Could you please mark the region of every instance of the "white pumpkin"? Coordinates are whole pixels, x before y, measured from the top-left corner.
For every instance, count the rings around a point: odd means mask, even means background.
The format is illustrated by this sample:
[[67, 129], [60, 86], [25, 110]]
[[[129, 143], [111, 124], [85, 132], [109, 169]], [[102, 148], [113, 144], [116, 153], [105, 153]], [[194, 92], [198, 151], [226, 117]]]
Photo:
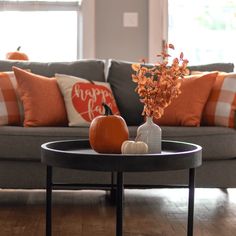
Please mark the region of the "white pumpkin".
[[131, 141], [127, 140], [122, 143], [121, 149], [121, 153], [124, 154], [147, 154], [148, 152], [148, 145], [144, 142], [140, 141], [134, 142], [136, 141]]

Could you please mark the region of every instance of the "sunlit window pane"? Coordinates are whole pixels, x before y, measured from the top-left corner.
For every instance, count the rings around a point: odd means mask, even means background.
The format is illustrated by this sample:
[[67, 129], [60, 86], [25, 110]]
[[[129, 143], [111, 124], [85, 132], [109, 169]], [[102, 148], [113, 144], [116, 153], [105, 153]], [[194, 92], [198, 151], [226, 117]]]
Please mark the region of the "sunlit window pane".
[[7, 3], [8, 2], [18, 2], [16, 1], [21, 2], [76, 2], [80, 3], [83, 1], [81, 0], [2, 0]]
[[0, 45], [0, 58], [5, 60], [5, 54], [10, 51], [14, 51], [19, 46], [21, 46], [23, 51], [29, 56], [30, 60], [37, 61], [60, 61], [75, 60], [77, 57], [77, 11], [4, 11], [0, 12], [0, 24], [1, 30]]
[[236, 64], [236, 55], [234, 52], [234, 48], [236, 37], [236, 1], [230, 0], [169, 0], [169, 30], [168, 35], [169, 41], [176, 45], [179, 49], [184, 50], [186, 57], [190, 60], [190, 64], [198, 64], [218, 62], [232, 62]]

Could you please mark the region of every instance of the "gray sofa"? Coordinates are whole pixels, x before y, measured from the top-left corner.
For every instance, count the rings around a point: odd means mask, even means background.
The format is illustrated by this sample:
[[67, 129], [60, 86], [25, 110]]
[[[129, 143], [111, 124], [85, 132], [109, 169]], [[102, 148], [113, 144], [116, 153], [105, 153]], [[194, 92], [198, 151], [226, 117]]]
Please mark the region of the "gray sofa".
[[[0, 126], [0, 188], [44, 188], [46, 172], [45, 167], [40, 161], [40, 147], [42, 143], [54, 140], [88, 138], [88, 128], [82, 127], [38, 127]], [[141, 115], [142, 107], [134, 90], [135, 85], [131, 80], [130, 76], [132, 72], [131, 70], [130, 63], [126, 62], [111, 60], [109, 64], [106, 79], [104, 74], [105, 63], [101, 60], [81, 60], [81, 61], [62, 63], [43, 63], [29, 62], [7, 61], [0, 61], [0, 71], [10, 71], [13, 65], [23, 68], [27, 68], [36, 73], [48, 76], [52, 76], [56, 73], [61, 73], [78, 76], [88, 79], [100, 81], [106, 80], [110, 83], [120, 111], [128, 124], [131, 138], [135, 136], [137, 127], [144, 121]], [[197, 187], [236, 187], [236, 129], [221, 127], [176, 127], [162, 126], [163, 139], [177, 140], [191, 142], [201, 145], [203, 148], [203, 165], [197, 170], [196, 183]], [[183, 184], [187, 182], [187, 171], [172, 171], [168, 172], [146, 173], [125, 173], [125, 183], [132, 184], [144, 185], [167, 184]], [[110, 173], [95, 172], [61, 169], [57, 168], [54, 173], [55, 180], [62, 182], [66, 181], [70, 182], [85, 183], [110, 183]], [[189, 67], [193, 70], [219, 70], [229, 72], [233, 71], [233, 64], [230, 63], [226, 64], [213, 64], [196, 67]]]

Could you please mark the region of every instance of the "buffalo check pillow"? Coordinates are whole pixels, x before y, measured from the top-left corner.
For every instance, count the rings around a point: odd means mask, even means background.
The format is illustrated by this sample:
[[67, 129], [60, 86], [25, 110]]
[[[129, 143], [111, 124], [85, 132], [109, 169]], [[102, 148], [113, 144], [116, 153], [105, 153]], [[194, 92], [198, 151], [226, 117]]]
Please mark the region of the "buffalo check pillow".
[[234, 120], [235, 113], [236, 107], [236, 73], [226, 73], [222, 72], [219, 73], [213, 86], [210, 94], [202, 114], [202, 123], [205, 125], [219, 126], [223, 126], [233, 128], [235, 127]]
[[119, 113], [112, 91], [109, 84], [104, 82], [91, 81], [84, 79], [72, 76], [60, 74], [56, 74], [55, 76], [60, 89], [64, 98], [69, 124], [69, 126], [89, 126], [90, 122], [97, 116], [104, 114], [104, 109], [101, 103], [106, 103], [111, 109], [114, 115]]
[[22, 102], [21, 102], [16, 89], [17, 87], [17, 82], [15, 77], [14, 72], [0, 72], [0, 125], [18, 125], [22, 124], [23, 116], [23, 107]]

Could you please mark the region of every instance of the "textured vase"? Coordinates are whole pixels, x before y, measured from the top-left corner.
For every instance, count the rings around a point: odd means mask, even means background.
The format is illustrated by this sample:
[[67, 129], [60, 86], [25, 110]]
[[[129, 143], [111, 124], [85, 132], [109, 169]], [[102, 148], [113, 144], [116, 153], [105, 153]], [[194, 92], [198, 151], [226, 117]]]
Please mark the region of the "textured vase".
[[158, 125], [153, 122], [153, 118], [151, 117], [147, 117], [145, 123], [138, 127], [136, 141], [141, 141], [145, 142], [148, 146], [148, 153], [161, 153], [161, 147], [162, 133], [161, 129]]

